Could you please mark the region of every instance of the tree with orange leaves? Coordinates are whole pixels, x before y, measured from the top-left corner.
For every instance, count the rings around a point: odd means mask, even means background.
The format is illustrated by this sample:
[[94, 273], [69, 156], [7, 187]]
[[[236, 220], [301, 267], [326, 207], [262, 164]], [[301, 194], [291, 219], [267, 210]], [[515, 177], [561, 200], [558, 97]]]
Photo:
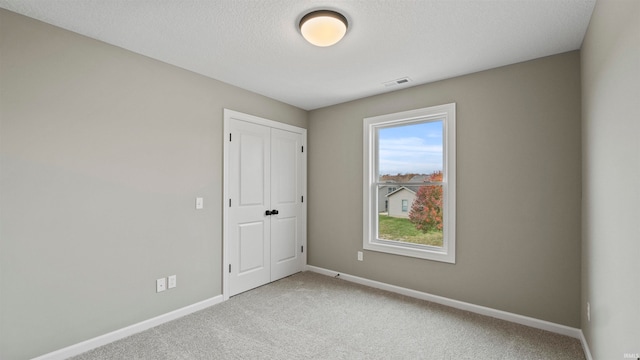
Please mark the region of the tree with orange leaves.
[[[414, 224], [417, 229], [423, 232], [442, 231], [443, 227], [443, 190], [441, 185], [422, 185], [418, 190], [410, 211], [409, 216], [410, 221]], [[438, 171], [431, 174], [425, 182], [442, 182], [443, 176], [442, 171]]]

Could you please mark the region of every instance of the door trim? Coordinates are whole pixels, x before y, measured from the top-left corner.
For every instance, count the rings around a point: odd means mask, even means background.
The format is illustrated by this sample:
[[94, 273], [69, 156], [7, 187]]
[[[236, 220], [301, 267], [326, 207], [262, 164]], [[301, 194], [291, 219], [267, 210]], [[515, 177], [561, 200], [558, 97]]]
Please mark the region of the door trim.
[[224, 119], [223, 128], [223, 200], [222, 204], [223, 210], [223, 232], [222, 243], [223, 247], [222, 272], [222, 294], [224, 302], [229, 299], [229, 249], [228, 245], [229, 197], [228, 191], [229, 187], [229, 151], [230, 123], [231, 119], [235, 119], [269, 127], [292, 132], [299, 133], [302, 137], [302, 144], [303, 148], [301, 169], [302, 173], [302, 193], [304, 197], [302, 204], [302, 220], [303, 225], [302, 238], [302, 242], [304, 249], [302, 254], [303, 262], [301, 268], [303, 271], [307, 264], [307, 175], [307, 130], [299, 127], [224, 108], [223, 119]]

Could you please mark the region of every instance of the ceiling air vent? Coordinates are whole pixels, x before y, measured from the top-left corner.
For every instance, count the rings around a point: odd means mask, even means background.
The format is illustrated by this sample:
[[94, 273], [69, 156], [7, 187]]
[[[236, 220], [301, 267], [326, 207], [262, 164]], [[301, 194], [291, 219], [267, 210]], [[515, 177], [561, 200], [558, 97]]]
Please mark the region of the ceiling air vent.
[[409, 77], [404, 77], [402, 78], [396, 79], [391, 81], [385, 82], [382, 84], [386, 87], [389, 87], [401, 85], [404, 85], [412, 81]]

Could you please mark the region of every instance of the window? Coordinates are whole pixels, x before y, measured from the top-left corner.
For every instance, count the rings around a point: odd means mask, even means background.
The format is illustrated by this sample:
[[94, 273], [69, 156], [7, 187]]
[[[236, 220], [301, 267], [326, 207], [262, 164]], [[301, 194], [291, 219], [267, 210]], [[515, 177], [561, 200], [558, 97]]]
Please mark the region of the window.
[[[363, 127], [364, 135], [363, 224], [363, 249], [453, 263], [455, 261], [455, 103], [443, 105], [391, 114], [365, 118]], [[379, 203], [384, 200], [387, 212], [379, 212]], [[393, 182], [398, 191], [389, 191], [388, 182]]]

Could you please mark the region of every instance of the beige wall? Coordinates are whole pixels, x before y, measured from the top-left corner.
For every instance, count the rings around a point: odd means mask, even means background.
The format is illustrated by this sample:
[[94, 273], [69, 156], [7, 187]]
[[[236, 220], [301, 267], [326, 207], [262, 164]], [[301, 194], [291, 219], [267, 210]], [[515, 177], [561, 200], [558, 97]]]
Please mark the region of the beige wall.
[[[640, 194], [640, 61], [640, 1], [602, 1], [598, 0], [582, 47], [583, 183], [582, 303], [582, 327], [594, 359], [623, 359], [625, 354], [640, 354]], [[591, 322], [587, 318], [586, 302], [591, 304]]]
[[[312, 111], [309, 118], [309, 220], [308, 228], [309, 264], [362, 277], [574, 327], [580, 327], [580, 235], [581, 153], [580, 130], [580, 73], [579, 52], [567, 53], [394, 92]], [[454, 265], [369, 251], [365, 252], [363, 262], [357, 261], [356, 252], [362, 249], [362, 118], [452, 102], [457, 102], [457, 261]], [[342, 204], [341, 211], [335, 211], [335, 204]], [[335, 179], [340, 179], [340, 186], [335, 186]]]
[[[46, 353], [220, 294], [221, 279], [222, 111], [225, 107], [309, 129], [309, 264], [583, 329], [595, 359], [623, 358], [623, 353], [639, 353], [640, 283], [636, 266], [640, 251], [638, 213], [640, 173], [639, 122], [640, 2], [602, 0], [597, 3], [582, 52], [582, 110], [580, 96], [580, 59], [577, 51], [469, 75], [321, 109], [307, 113], [299, 109], [0, 9], [0, 359], [24, 359]], [[458, 257], [455, 265], [366, 251], [363, 263], [356, 260], [356, 251], [362, 250], [362, 118], [451, 102], [457, 102], [458, 128]], [[154, 279], [177, 273], [179, 288], [156, 295]], [[205, 210], [196, 212], [193, 208], [195, 196], [205, 197]], [[580, 188], [584, 188], [581, 262]], [[592, 320], [587, 322], [585, 302], [591, 301]], [[579, 288], [582, 263], [582, 297]], [[580, 111], [583, 115], [581, 144]]]
[[[388, 215], [393, 217], [397, 217], [408, 218], [411, 207], [415, 198], [415, 193], [411, 192], [406, 189], [402, 189], [394, 193], [393, 196], [385, 197], [388, 201]], [[405, 212], [402, 211], [402, 200], [407, 200], [407, 211]]]
[[[0, 212], [0, 358], [9, 360], [31, 358], [221, 294], [221, 270], [223, 107], [307, 128], [307, 112], [253, 93], [96, 41], [0, 9]], [[178, 287], [156, 295], [155, 279], [173, 274], [178, 275]], [[193, 210], [196, 196], [204, 197], [205, 210]]]

